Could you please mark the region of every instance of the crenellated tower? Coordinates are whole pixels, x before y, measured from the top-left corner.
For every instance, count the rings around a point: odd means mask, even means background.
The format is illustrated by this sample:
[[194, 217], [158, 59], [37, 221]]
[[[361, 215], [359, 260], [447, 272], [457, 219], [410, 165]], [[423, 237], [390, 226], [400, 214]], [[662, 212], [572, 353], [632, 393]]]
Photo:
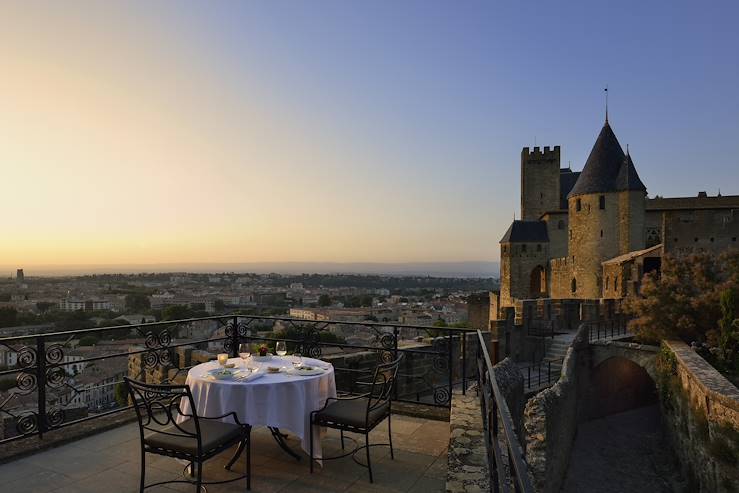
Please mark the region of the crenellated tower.
[[527, 147], [523, 148], [521, 154], [521, 219], [525, 221], [537, 221], [545, 212], [554, 211], [560, 209], [560, 147], [556, 146], [552, 149], [547, 146], [541, 151], [539, 147], [534, 147], [532, 151]]

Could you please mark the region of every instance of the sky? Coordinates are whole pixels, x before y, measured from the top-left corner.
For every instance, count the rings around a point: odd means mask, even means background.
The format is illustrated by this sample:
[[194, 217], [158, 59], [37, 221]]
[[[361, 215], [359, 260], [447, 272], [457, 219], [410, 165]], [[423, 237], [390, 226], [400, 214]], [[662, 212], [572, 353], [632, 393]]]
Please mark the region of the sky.
[[609, 87], [609, 122], [624, 147], [626, 143], [650, 195], [691, 196], [702, 190], [739, 195], [739, 31], [737, 2], [612, 2], [372, 1], [269, 1], [235, 2], [64, 2], [4, 1], [0, 11], [0, 264], [31, 268], [38, 265], [275, 262], [436, 262], [493, 261], [499, 258], [498, 241], [519, 209], [520, 153], [523, 146], [561, 145], [563, 166], [581, 169], [604, 120], [604, 85]]

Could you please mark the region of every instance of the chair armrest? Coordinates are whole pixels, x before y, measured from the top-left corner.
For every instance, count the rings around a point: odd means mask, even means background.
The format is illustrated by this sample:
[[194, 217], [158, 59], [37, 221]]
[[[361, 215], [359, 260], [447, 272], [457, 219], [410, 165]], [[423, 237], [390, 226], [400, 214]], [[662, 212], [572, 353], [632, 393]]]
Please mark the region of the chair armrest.
[[231, 417], [237, 425], [242, 426], [246, 425], [245, 424], [240, 422], [236, 414], [236, 412], [230, 412], [220, 416], [198, 416], [199, 419], [203, 419], [212, 420], [222, 419], [227, 417]]

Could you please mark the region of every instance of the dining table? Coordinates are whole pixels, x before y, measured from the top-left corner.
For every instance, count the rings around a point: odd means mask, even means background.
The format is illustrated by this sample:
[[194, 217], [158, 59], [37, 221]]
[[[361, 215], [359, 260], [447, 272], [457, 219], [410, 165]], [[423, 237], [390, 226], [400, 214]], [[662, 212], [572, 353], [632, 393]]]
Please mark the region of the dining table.
[[[252, 357], [246, 359], [230, 358], [224, 367], [216, 361], [202, 363], [190, 369], [185, 383], [190, 387], [197, 416], [221, 416], [234, 411], [240, 422], [256, 427], [268, 427], [278, 444], [288, 453], [299, 460], [298, 455], [287, 446], [285, 431], [291, 432], [300, 439], [303, 451], [309, 452], [311, 432], [313, 435], [313, 456], [320, 464], [322, 455], [320, 440], [323, 429], [310, 423], [310, 413], [323, 407], [327, 399], [336, 397], [334, 366], [324, 361], [305, 357], [298, 360], [290, 356]], [[179, 420], [184, 421], [192, 411], [190, 403], [183, 399]], [[223, 422], [232, 422], [231, 418], [223, 418]]]

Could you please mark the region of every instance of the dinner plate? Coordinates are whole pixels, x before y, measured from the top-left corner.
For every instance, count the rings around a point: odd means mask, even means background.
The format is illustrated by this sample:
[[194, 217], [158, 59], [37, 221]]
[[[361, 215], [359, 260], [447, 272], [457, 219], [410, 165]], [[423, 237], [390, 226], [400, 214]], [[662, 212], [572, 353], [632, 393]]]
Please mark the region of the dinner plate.
[[323, 374], [324, 370], [318, 367], [313, 367], [309, 370], [304, 368], [291, 368], [286, 372], [291, 375], [308, 376]]

